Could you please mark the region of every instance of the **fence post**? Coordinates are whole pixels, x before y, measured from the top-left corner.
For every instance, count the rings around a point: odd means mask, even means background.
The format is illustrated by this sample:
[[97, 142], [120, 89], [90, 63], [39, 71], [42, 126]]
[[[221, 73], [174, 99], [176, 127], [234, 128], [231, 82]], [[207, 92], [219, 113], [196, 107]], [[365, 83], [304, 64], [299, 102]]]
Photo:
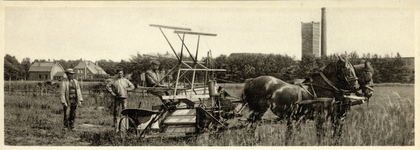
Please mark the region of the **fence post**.
[[39, 86], [40, 90], [40, 96], [44, 95], [42, 94], [43, 88], [44, 86], [42, 82], [40, 88]]
[[83, 89], [83, 79], [81, 79], [80, 89], [81, 88], [80, 90], [82, 91]]

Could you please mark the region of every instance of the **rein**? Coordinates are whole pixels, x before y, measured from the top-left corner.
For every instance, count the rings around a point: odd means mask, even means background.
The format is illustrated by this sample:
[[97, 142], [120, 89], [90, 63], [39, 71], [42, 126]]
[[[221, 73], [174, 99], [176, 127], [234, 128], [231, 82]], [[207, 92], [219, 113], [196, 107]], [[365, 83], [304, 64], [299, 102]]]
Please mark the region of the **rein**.
[[[350, 90], [340, 89], [335, 86], [333, 82], [328, 79], [323, 72], [318, 72], [319, 74], [322, 78], [328, 85], [327, 87], [319, 85], [313, 84], [313, 79], [311, 79], [309, 83], [303, 83], [299, 84], [300, 88], [302, 89], [311, 96], [315, 99], [317, 99], [317, 96], [315, 91], [313, 87], [314, 86], [316, 86], [325, 89], [329, 90], [334, 91], [337, 93], [343, 93], [350, 92]], [[313, 94], [307, 89], [303, 87], [303, 85], [307, 85], [311, 87]], [[298, 101], [301, 101], [301, 97], [302, 97], [300, 93], [301, 90], [299, 90], [298, 97]], [[344, 74], [344, 78], [347, 83], [350, 84], [350, 83], [347, 77]], [[350, 79], [352, 80], [358, 80], [358, 78], [356, 77], [354, 78]], [[352, 64], [350, 65], [356, 70]]]
[[327, 87], [314, 84], [312, 84], [312, 82], [308, 84], [305, 85], [317, 86], [325, 89], [330, 90], [341, 92], [347, 92], [350, 90], [346, 90], [340, 89], [334, 86], [332, 82], [321, 72], [319, 73], [325, 82], [331, 87], [333, 88], [329, 88]]
[[363, 89], [361, 88], [364, 87], [372, 91], [374, 91], [374, 89], [372, 87], [368, 86], [368, 81], [366, 81], [366, 77], [369, 73], [372, 77], [372, 73], [368, 71], [364, 71], [361, 76], [363, 83], [359, 83], [361, 82], [358, 83], [362, 86], [359, 87], [359, 89]]
[[315, 94], [311, 94], [310, 91], [309, 91], [303, 87], [303, 84], [299, 84], [299, 85], [303, 90], [316, 99], [317, 97], [317, 96], [313, 88], [312, 84], [310, 84], [313, 92]]
[[346, 90], [340, 89], [335, 86], [334, 85], [322, 72], [319, 72], [319, 73], [322, 78], [331, 88], [319, 85], [313, 84], [312, 81], [309, 83], [304, 84], [306, 85], [310, 85], [314, 94], [311, 94], [307, 89], [303, 88], [302, 84], [300, 87], [302, 87], [304, 90], [306, 92], [310, 95], [316, 99], [317, 97], [314, 89], [313, 86], [317, 86], [328, 90], [339, 92], [347, 92], [350, 90]]
[[327, 79], [325, 75], [321, 72], [319, 72], [319, 73], [326, 83], [330, 86], [336, 91], [341, 91], [341, 90], [334, 86], [331, 81]]

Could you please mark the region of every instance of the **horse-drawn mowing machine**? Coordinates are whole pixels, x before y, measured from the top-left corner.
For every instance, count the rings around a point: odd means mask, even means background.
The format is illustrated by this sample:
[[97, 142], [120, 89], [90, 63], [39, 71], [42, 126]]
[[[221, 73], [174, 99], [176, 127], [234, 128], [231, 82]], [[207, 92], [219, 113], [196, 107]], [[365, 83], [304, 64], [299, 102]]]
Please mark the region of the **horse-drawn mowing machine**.
[[[196, 32], [191, 32], [191, 29], [185, 28], [157, 25], [149, 25], [159, 29], [169, 44], [178, 60], [178, 64], [165, 75], [167, 76], [173, 73], [177, 73], [176, 80], [167, 87], [150, 87], [155, 90], [161, 90], [166, 93], [174, 93], [168, 95], [162, 96], [162, 99], [171, 101], [171, 103], [157, 106], [153, 106], [152, 110], [140, 109], [126, 109], [121, 112], [122, 116], [118, 125], [118, 130], [123, 137], [130, 136], [135, 136], [141, 138], [158, 136], [171, 137], [176, 137], [194, 135], [211, 130], [217, 130], [221, 128], [226, 128], [225, 123], [227, 119], [235, 114], [234, 110], [227, 111], [221, 103], [226, 102], [226, 96], [221, 87], [217, 86], [213, 73], [216, 71], [227, 71], [224, 69], [211, 69], [209, 59], [205, 62], [198, 61], [198, 45], [196, 52], [195, 57], [190, 51], [184, 42], [185, 35], [198, 35], [197, 46], [200, 41], [200, 36], [216, 36], [216, 34]], [[172, 29], [178, 36], [182, 43], [182, 47], [179, 56], [175, 51], [164, 33], [162, 29]], [[199, 83], [196, 76], [200, 72], [204, 77], [204, 83]], [[190, 61], [184, 60], [182, 55], [185, 51], [189, 53]], [[211, 53], [208, 53], [208, 57], [211, 57]]]

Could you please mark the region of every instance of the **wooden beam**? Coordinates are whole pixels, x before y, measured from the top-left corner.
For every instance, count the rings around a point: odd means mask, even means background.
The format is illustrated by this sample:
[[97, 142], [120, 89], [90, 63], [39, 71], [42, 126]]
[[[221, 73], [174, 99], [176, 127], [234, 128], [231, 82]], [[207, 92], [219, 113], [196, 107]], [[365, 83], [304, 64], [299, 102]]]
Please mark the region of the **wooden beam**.
[[226, 71], [226, 69], [181, 69], [179, 70], [186, 71], [194, 71], [192, 70], [199, 71]]
[[318, 98], [316, 99], [304, 100], [296, 102], [298, 104], [309, 104], [320, 103], [324, 103], [328, 102], [329, 103], [333, 101], [335, 99], [333, 98]]
[[184, 61], [182, 62], [189, 63], [193, 63], [204, 64], [206, 62], [198, 61], [196, 62], [192, 61]]
[[191, 100], [191, 99], [206, 98], [210, 98], [210, 96], [206, 94], [207, 95], [176, 95], [166, 96], [162, 96], [162, 99], [187, 99]]
[[190, 28], [176, 27], [172, 26], [158, 25], [154, 24], [150, 24], [151, 27], [166, 28], [167, 29], [182, 30], [191, 31], [191, 29]]
[[174, 31], [174, 33], [187, 34], [197, 35], [212, 36], [217, 36], [217, 34], [209, 33], [196, 32], [186, 31]]
[[366, 97], [352, 96], [344, 95], [344, 98], [348, 99], [361, 100], [366, 100], [367, 98]]

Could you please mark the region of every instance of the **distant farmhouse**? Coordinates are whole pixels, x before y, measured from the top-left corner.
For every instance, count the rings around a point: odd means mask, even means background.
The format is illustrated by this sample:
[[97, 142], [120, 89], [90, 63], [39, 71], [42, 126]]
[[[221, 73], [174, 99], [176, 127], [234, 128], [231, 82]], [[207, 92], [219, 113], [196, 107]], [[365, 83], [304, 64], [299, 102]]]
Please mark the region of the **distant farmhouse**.
[[55, 62], [36, 62], [32, 64], [32, 65], [29, 69], [29, 79], [27, 80], [34, 80], [38, 81], [47, 80], [59, 80], [63, 79], [64, 73], [64, 69], [59, 63]]
[[94, 63], [90, 61], [80, 61], [78, 65], [75, 67], [74, 68], [74, 72], [75, 70], [76, 74], [75, 78], [80, 79], [94, 79], [95, 77], [95, 75], [109, 75], [96, 63]]

